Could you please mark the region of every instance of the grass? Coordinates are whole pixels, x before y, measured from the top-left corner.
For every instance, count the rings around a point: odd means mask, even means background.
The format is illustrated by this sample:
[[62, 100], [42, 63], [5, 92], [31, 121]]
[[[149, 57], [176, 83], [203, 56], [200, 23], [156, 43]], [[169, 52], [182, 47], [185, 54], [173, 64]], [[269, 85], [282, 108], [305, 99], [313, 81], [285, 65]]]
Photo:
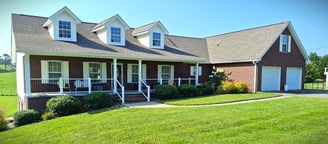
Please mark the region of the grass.
[[17, 96], [0, 96], [0, 109], [4, 109], [5, 111], [5, 117], [9, 117], [14, 115], [13, 114], [17, 111]]
[[257, 93], [255, 94], [222, 94], [210, 96], [193, 98], [183, 99], [173, 100], [169, 100], [164, 102], [165, 104], [174, 105], [197, 105], [216, 104], [231, 102], [242, 101], [248, 100], [259, 99], [275, 97], [279, 96], [278, 94], [266, 93]]
[[13, 96], [17, 95], [16, 88], [16, 73], [14, 72], [8, 72], [4, 73], [0, 73], [0, 96]]
[[328, 99], [300, 97], [291, 97], [283, 99], [245, 104], [225, 106], [190, 108], [160, 108], [156, 109], [128, 108], [95, 111], [87, 113], [59, 118], [52, 120], [20, 127], [0, 133], [1, 143], [106, 143], [311, 143], [315, 144], [326, 143], [328, 140]]

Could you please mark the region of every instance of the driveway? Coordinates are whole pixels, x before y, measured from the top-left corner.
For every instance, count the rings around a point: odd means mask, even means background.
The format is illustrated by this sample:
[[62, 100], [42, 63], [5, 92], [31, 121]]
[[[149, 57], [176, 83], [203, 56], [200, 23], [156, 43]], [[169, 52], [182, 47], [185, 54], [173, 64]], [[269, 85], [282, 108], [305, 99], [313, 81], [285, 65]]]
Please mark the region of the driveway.
[[280, 93], [283, 95], [300, 96], [314, 97], [323, 98], [328, 98], [328, 90], [304, 90], [300, 91], [296, 91], [284, 92]]

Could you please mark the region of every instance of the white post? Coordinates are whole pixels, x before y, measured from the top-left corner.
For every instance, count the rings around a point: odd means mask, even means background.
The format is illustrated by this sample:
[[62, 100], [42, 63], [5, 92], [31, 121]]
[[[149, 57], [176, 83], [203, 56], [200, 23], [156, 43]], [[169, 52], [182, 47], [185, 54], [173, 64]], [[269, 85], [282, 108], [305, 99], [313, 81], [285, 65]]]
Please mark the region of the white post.
[[162, 85], [163, 81], [162, 77], [161, 79], [160, 77], [160, 85]]
[[328, 67], [326, 67], [324, 73], [326, 76], [326, 90], [328, 87]]
[[191, 84], [191, 78], [189, 76], [188, 84]]
[[178, 86], [181, 86], [181, 78], [179, 76], [178, 81]]
[[199, 63], [196, 63], [196, 68], [195, 81], [195, 86], [199, 85], [198, 84], [199, 70]]
[[88, 81], [88, 92], [90, 95], [91, 91], [91, 78], [89, 76]]
[[113, 76], [114, 78], [113, 77], [114, 81], [113, 79], [114, 82], [113, 88], [114, 87], [113, 93], [116, 94], [117, 92], [117, 60], [115, 57], [113, 60], [113, 74], [114, 72]]
[[59, 79], [59, 82], [60, 94], [63, 94], [63, 78], [61, 76]]
[[141, 84], [142, 76], [142, 60], [138, 60], [138, 92], [141, 92], [142, 90], [142, 82]]
[[26, 97], [31, 96], [31, 83], [30, 68], [30, 56], [29, 54], [25, 54], [24, 64], [25, 80], [25, 93], [23, 103], [24, 103], [23, 105], [23, 109], [28, 109], [28, 98]]
[[147, 102], [150, 102], [150, 86], [147, 86]]
[[125, 102], [125, 90], [124, 86], [120, 87], [122, 88], [122, 104], [126, 103]]
[[254, 82], [253, 89], [253, 93], [256, 93], [257, 79], [257, 61], [254, 60], [253, 62], [254, 66]]

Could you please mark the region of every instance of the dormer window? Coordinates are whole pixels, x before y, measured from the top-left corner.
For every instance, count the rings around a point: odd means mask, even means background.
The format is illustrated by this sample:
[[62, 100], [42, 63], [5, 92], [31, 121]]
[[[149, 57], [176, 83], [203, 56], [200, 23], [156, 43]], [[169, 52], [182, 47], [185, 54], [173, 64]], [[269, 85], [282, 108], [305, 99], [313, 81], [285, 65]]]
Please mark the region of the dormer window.
[[161, 45], [161, 33], [155, 32], [153, 32], [153, 43], [152, 41], [153, 46], [158, 47], [162, 46]]
[[67, 21], [59, 21], [59, 37], [62, 38], [71, 38], [71, 22]]
[[121, 43], [121, 28], [115, 27], [111, 27], [111, 42], [114, 43]]

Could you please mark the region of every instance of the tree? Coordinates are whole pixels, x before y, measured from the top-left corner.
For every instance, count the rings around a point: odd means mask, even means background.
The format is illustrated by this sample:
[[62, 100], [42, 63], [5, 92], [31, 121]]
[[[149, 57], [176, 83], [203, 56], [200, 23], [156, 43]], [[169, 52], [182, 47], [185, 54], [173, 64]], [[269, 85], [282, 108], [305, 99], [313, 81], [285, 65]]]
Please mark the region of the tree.
[[5, 70], [7, 70], [7, 65], [10, 65], [11, 60], [10, 55], [6, 54], [3, 54], [4, 60]]
[[212, 71], [212, 76], [209, 81], [208, 84], [212, 85], [216, 91], [217, 87], [221, 85], [223, 81], [225, 81], [229, 80], [229, 78], [231, 74], [232, 73], [227, 74], [226, 75], [224, 71], [221, 71], [214, 69]]
[[324, 71], [325, 67], [327, 67], [328, 65], [328, 54], [327, 54], [323, 56], [322, 57], [317, 55], [315, 52], [311, 52], [309, 56], [310, 62], [309, 64], [306, 64], [306, 71], [305, 78], [305, 82], [313, 82], [317, 79], [323, 79], [325, 78]]

